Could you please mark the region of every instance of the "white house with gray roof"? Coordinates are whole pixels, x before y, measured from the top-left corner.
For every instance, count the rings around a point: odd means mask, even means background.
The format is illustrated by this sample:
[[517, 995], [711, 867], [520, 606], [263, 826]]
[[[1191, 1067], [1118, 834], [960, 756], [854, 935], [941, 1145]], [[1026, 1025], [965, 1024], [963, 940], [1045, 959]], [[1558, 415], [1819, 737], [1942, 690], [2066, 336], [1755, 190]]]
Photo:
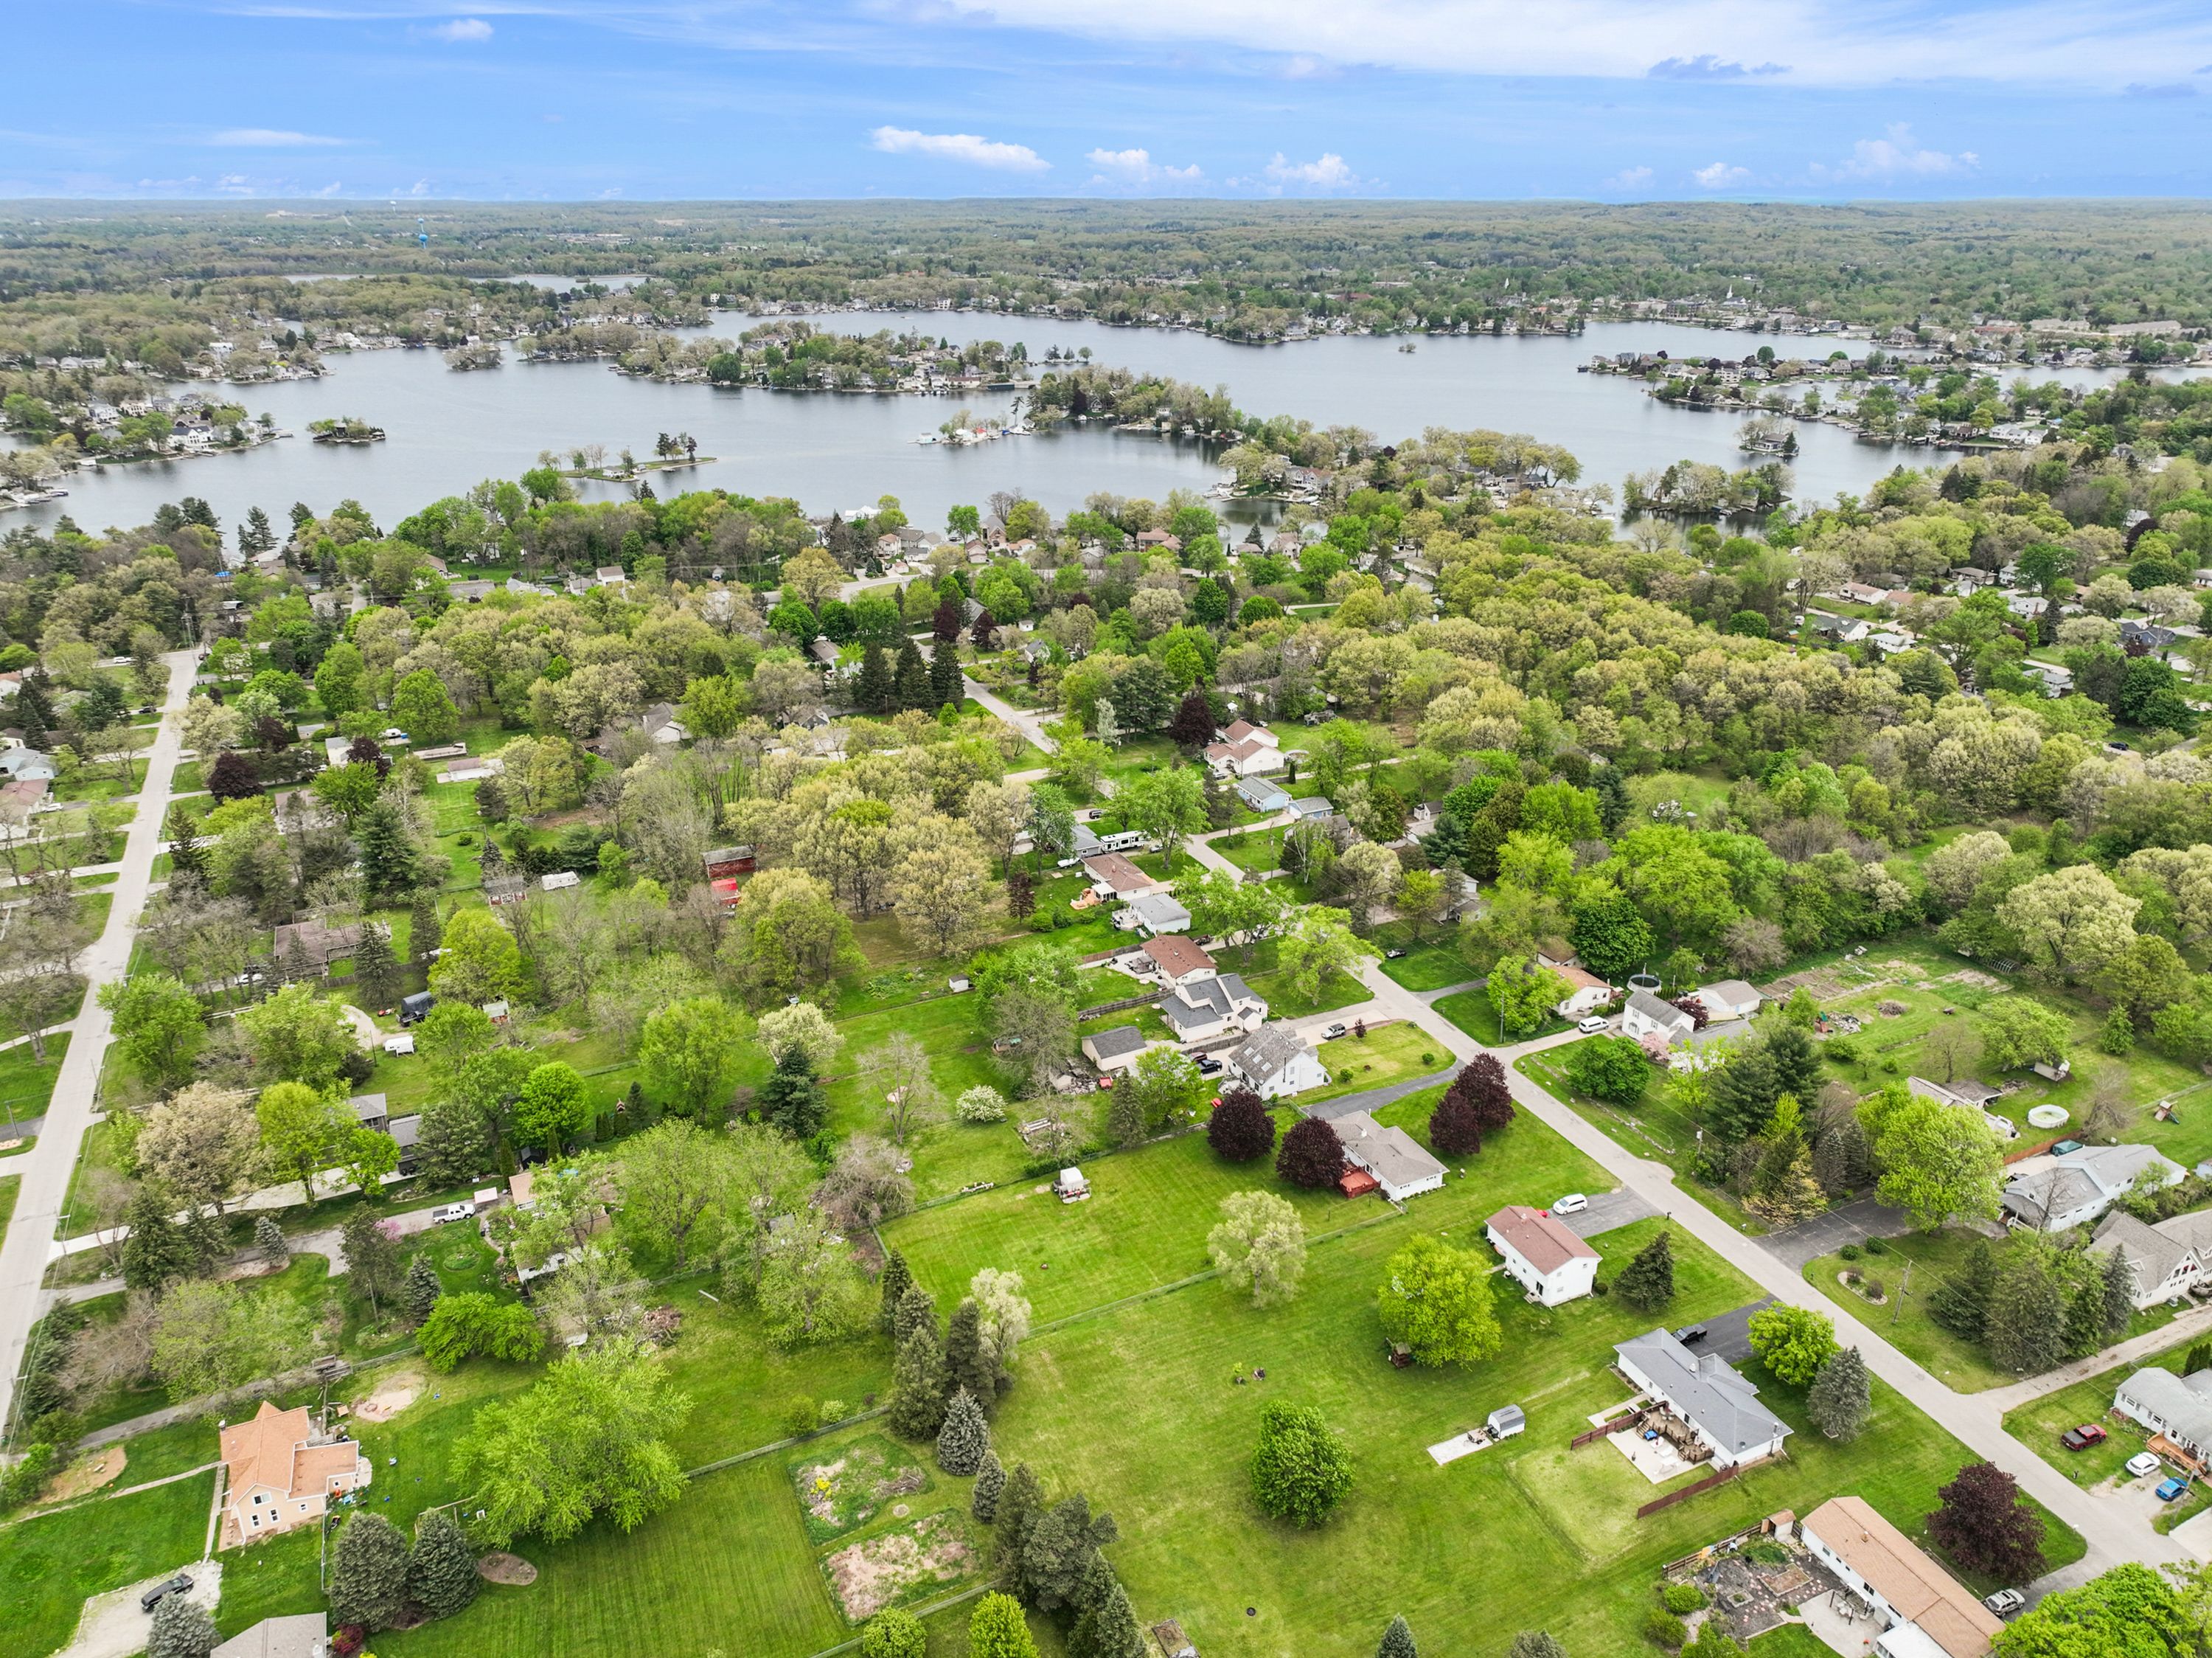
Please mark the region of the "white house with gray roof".
[[1445, 1166], [1422, 1148], [1402, 1128], [1382, 1126], [1367, 1112], [1355, 1111], [1332, 1120], [1347, 1161], [1373, 1176], [1386, 1198], [1395, 1203], [1443, 1186]]
[[1745, 1466], [1778, 1454], [1792, 1429], [1759, 1400], [1756, 1387], [1715, 1354], [1694, 1355], [1663, 1327], [1615, 1345], [1617, 1368], [1641, 1392], [1663, 1405], [1711, 1452], [1711, 1462], [1716, 1470]]
[[2154, 1190], [2184, 1179], [2185, 1171], [2148, 1144], [2128, 1143], [2029, 1157], [2012, 1166], [2002, 1200], [2006, 1216], [2014, 1224], [2053, 1234], [2097, 1220], [2122, 1196], [2134, 1190]]
[[1757, 1015], [1763, 1000], [1761, 994], [1746, 980], [1730, 979], [1704, 986], [1692, 993], [1705, 1011], [1709, 1021], [1716, 1022], [1750, 1019]]
[[1188, 1045], [1214, 1040], [1234, 1033], [1249, 1033], [1261, 1028], [1267, 1017], [1268, 1003], [1250, 989], [1239, 974], [1230, 973], [1199, 979], [1180, 985], [1158, 1005], [1159, 1012], [1179, 1042]]
[[2093, 1253], [2118, 1253], [2129, 1265], [2133, 1284], [2131, 1300], [2139, 1311], [2185, 1294], [2205, 1277], [2208, 1259], [2212, 1259], [2212, 1213], [2197, 1212], [2149, 1225], [2123, 1211], [2114, 1210], [2105, 1217], [2088, 1247]]
[[1622, 1030], [1625, 1035], [1642, 1042], [1648, 1035], [1669, 1046], [1690, 1034], [1697, 1023], [1691, 1015], [1645, 990], [1638, 989], [1629, 995], [1622, 1013]]
[[2174, 1442], [2191, 1456], [2202, 1461], [2212, 1458], [2212, 1369], [2200, 1370], [2184, 1378], [2165, 1368], [2152, 1367], [2133, 1372], [2117, 1389], [2113, 1409]]
[[1120, 1073], [1132, 1070], [1149, 1044], [1139, 1028], [1132, 1024], [1090, 1033], [1082, 1038], [1081, 1051], [1102, 1072]]
[[1316, 1052], [1296, 1029], [1280, 1022], [1264, 1025], [1225, 1057], [1228, 1070], [1263, 1100], [1284, 1098], [1326, 1084], [1328, 1076]]

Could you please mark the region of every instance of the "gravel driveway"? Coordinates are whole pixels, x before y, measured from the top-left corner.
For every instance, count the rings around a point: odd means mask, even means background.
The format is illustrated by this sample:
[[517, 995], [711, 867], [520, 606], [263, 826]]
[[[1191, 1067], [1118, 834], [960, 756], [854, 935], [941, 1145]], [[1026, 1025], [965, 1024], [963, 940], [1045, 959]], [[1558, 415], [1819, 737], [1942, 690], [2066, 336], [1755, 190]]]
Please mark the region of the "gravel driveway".
[[194, 1580], [185, 1598], [213, 1613], [219, 1600], [222, 1566], [213, 1559], [188, 1563], [137, 1583], [87, 1599], [75, 1637], [56, 1658], [129, 1658], [145, 1650], [152, 1623], [151, 1616], [140, 1609], [140, 1595], [182, 1569]]

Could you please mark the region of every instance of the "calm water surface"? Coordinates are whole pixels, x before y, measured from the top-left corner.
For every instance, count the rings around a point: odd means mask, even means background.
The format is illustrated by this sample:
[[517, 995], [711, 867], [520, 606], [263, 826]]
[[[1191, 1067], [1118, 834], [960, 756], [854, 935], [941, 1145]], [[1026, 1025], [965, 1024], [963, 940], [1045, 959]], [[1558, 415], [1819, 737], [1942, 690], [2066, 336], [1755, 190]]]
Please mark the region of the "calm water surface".
[[[70, 515], [88, 530], [147, 522], [157, 505], [190, 493], [206, 497], [227, 527], [258, 504], [279, 524], [295, 500], [321, 512], [350, 497], [386, 527], [431, 500], [534, 466], [540, 451], [593, 442], [649, 456], [658, 433], [689, 430], [714, 460], [654, 479], [660, 494], [700, 486], [797, 497], [811, 513], [854, 509], [893, 494], [916, 523], [941, 523], [946, 508], [1009, 489], [1064, 513], [1096, 490], [1160, 500], [1176, 486], [1202, 490], [1222, 476], [1212, 445], [1082, 427], [958, 448], [912, 442], [964, 405], [979, 417], [1006, 414], [1012, 394], [985, 392], [963, 399], [720, 389], [629, 379], [599, 363], [529, 364], [512, 358], [500, 369], [454, 374], [434, 350], [332, 354], [324, 380], [225, 390], [301, 436], [244, 454], [115, 467], [69, 479], [66, 500], [0, 515], [0, 528]], [[1188, 332], [926, 311], [829, 314], [811, 320], [845, 332], [914, 329], [954, 340], [1022, 340], [1033, 357], [1089, 346], [1096, 360], [1228, 389], [1242, 409], [1365, 428], [1389, 442], [1436, 426], [1520, 431], [1567, 447], [1583, 460], [1584, 482], [1619, 485], [1624, 475], [1685, 458], [1737, 467], [1737, 417], [1670, 408], [1643, 395], [1636, 382], [1575, 372], [1596, 352], [1664, 350], [1678, 357], [1742, 356], [1760, 343], [1755, 336], [1657, 324], [1595, 325], [1582, 338], [1419, 338], [1409, 354], [1390, 338], [1334, 338], [1272, 347], [1238, 346]], [[1864, 444], [1837, 427], [1801, 424], [1796, 496], [1810, 502], [1860, 491], [1899, 462], [1928, 465], [1942, 452]], [[383, 426], [388, 441], [361, 448], [315, 446], [303, 436], [310, 420], [344, 414]], [[1793, 338], [1772, 342], [1784, 354], [1820, 355], [1844, 343]], [[718, 316], [710, 332], [733, 337], [754, 320]], [[612, 498], [619, 489], [586, 485], [586, 498]]]

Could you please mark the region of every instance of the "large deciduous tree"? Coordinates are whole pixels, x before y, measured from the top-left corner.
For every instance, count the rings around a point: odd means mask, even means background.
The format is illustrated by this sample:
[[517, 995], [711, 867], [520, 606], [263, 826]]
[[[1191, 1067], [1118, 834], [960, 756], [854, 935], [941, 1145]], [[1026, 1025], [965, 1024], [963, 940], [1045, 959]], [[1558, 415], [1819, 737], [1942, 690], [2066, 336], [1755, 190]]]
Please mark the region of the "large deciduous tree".
[[1472, 1365], [1495, 1354], [1502, 1341], [1486, 1268], [1476, 1257], [1425, 1234], [1414, 1235], [1389, 1259], [1378, 1293], [1378, 1308], [1385, 1339], [1405, 1347], [1415, 1362], [1425, 1365]]
[[1261, 1409], [1259, 1438], [1250, 1466], [1254, 1497], [1263, 1513], [1303, 1527], [1324, 1521], [1349, 1490], [1352, 1482], [1350, 1459], [1342, 1442], [1316, 1408], [1275, 1399]]
[[2013, 1476], [1988, 1461], [1966, 1464], [1952, 1481], [1939, 1490], [1939, 1509], [1927, 1517], [1928, 1534], [1966, 1570], [2007, 1582], [2027, 1582], [2044, 1570], [2045, 1520], [2019, 1491]]
[[1276, 1155], [1276, 1172], [1287, 1184], [1310, 1190], [1327, 1189], [1341, 1179], [1346, 1167], [1341, 1141], [1333, 1125], [1322, 1118], [1303, 1118], [1285, 1132]]
[[1250, 1089], [1239, 1088], [1226, 1091], [1207, 1120], [1207, 1137], [1210, 1148], [1225, 1161], [1238, 1163], [1255, 1161], [1275, 1149], [1276, 1125], [1264, 1101]]
[[143, 1081], [163, 1090], [176, 1088], [190, 1076], [193, 1060], [207, 1039], [202, 1009], [189, 988], [172, 974], [140, 972], [101, 986], [99, 1004], [110, 1014], [113, 1032], [125, 1064]]
[[1821, 1368], [1838, 1350], [1831, 1319], [1808, 1309], [1777, 1303], [1753, 1314], [1748, 1322], [1747, 1336], [1753, 1351], [1777, 1378], [1794, 1387], [1811, 1384]]
[[1254, 1306], [1265, 1308], [1291, 1300], [1297, 1295], [1306, 1261], [1303, 1226], [1293, 1206], [1285, 1199], [1261, 1191], [1232, 1192], [1220, 1203], [1223, 1219], [1208, 1233], [1208, 1255], [1226, 1283], [1250, 1295]]

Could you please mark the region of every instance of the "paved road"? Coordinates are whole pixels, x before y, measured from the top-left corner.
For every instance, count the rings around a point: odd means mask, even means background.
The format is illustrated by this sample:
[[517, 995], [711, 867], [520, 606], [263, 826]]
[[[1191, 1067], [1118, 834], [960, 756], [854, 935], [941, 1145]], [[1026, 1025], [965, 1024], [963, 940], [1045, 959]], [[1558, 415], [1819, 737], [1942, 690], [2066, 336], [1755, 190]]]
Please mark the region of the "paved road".
[[[1515, 1059], [1576, 1039], [1571, 1032], [1498, 1051], [1517, 1106], [1556, 1131], [1613, 1176], [1622, 1188], [1671, 1216], [1678, 1225], [1778, 1301], [1812, 1308], [1832, 1319], [1839, 1341], [1860, 1350], [1870, 1370], [1978, 1454], [2007, 1469], [2027, 1491], [2084, 1536], [2091, 1557], [2106, 1565], [2130, 1559], [2152, 1564], [2189, 1559], [2186, 1550], [2156, 1533], [2124, 1503], [2082, 1490], [2002, 1429], [2002, 1405], [1990, 1394], [1960, 1394], [1942, 1385], [1872, 1329], [1803, 1283], [1796, 1271], [1705, 1208], [1692, 1193], [1676, 1186], [1670, 1168], [1629, 1152], [1513, 1068]], [[1462, 1060], [1481, 1051], [1481, 1047], [1368, 962], [1362, 973], [1376, 999], [1419, 1023]]]
[[0, 1247], [0, 1423], [6, 1421], [28, 1335], [39, 1314], [40, 1283], [50, 1258], [49, 1248], [83, 1136], [94, 1120], [96, 1085], [110, 1037], [110, 1018], [95, 1000], [99, 986], [125, 973], [148, 892], [181, 745], [178, 719], [195, 678], [196, 653], [183, 650], [164, 656], [171, 675], [162, 721], [149, 751], [147, 771], [118, 874], [106, 928], [76, 964], [89, 980], [86, 1000], [73, 1025], [75, 1034], [61, 1064], [39, 1143], [14, 1161], [24, 1164], [14, 1214]]

